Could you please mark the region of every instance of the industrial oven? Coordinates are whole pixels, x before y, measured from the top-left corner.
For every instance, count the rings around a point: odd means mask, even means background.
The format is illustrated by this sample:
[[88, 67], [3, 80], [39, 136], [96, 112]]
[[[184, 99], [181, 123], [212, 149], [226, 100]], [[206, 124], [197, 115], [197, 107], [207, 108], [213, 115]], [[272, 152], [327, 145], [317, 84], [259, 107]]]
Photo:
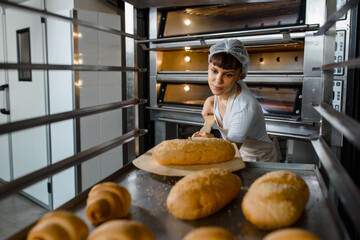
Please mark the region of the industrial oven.
[[[149, 22], [149, 36], [151, 40], [139, 41], [149, 52], [149, 71], [150, 91], [149, 96], [150, 104], [149, 108], [151, 120], [155, 122], [155, 144], [167, 138], [186, 138], [198, 129], [203, 120], [200, 114], [203, 102], [211, 93], [207, 85], [207, 58], [209, 46], [224, 38], [236, 38], [241, 40], [247, 48], [250, 58], [250, 65], [248, 75], [244, 80], [261, 104], [265, 115], [267, 132], [285, 141], [284, 145], [289, 147], [284, 158], [293, 158], [294, 142], [306, 147], [302, 139], [308, 140], [324, 131], [319, 115], [313, 110], [311, 104], [325, 100], [334, 104], [334, 108], [340, 111], [344, 108], [346, 87], [346, 68], [338, 68], [334, 70], [335, 79], [333, 83], [324, 82], [325, 75], [319, 70], [322, 64], [346, 60], [350, 33], [348, 28], [350, 17], [348, 13], [333, 29], [337, 37], [321, 36], [313, 36], [325, 20], [329, 7], [322, 1], [260, 1], [229, 4], [164, 8], [150, 9]], [[336, 135], [337, 146], [341, 146], [342, 136]], [[337, 9], [344, 5], [344, 1], [337, 1]], [[322, 92], [331, 93], [334, 88], [334, 94], [324, 96]]]
[[[0, 68], [5, 71], [14, 71], [41, 70], [74, 71], [73, 78], [74, 94], [81, 94], [79, 72], [94, 72], [122, 72], [121, 77], [124, 95], [121, 101], [87, 107], [75, 106], [71, 111], [56, 113], [49, 112], [43, 116], [0, 124], [0, 134], [7, 134], [35, 127], [88, 116], [124, 108], [122, 121], [126, 127], [122, 135], [87, 149], [78, 149], [73, 155], [21, 176], [4, 182], [0, 175], [0, 200], [19, 192], [25, 195], [23, 189], [42, 180], [54, 180], [57, 173], [90, 160], [96, 162], [94, 157], [124, 144], [124, 156], [119, 157], [125, 165], [99, 181], [113, 181], [129, 189], [132, 199], [129, 218], [143, 223], [153, 231], [157, 239], [180, 239], [189, 231], [200, 226], [215, 225], [225, 227], [241, 239], [261, 239], [269, 232], [260, 230], [246, 221], [240, 207], [243, 196], [255, 179], [268, 172], [276, 170], [286, 170], [294, 172], [303, 178], [310, 188], [310, 199], [303, 215], [293, 226], [310, 230], [324, 239], [355, 239], [360, 233], [360, 194], [359, 189], [338, 160], [343, 146], [343, 136], [356, 146], [360, 147], [359, 123], [344, 114], [347, 96], [351, 68], [360, 66], [360, 59], [355, 59], [357, 16], [357, 0], [345, 1], [305, 0], [225, 1], [200, 0], [196, 1], [155, 1], [129, 0], [134, 19], [141, 22], [128, 32], [122, 24], [120, 30], [84, 21], [79, 18], [81, 11], [75, 11], [68, 17], [6, 1], [0, 1], [0, 6], [14, 7], [41, 16], [41, 23], [46, 23], [45, 18], [61, 20], [73, 25], [77, 39], [79, 26], [121, 36], [122, 64], [118, 66], [88, 65], [79, 63], [55, 64], [50, 62], [40, 63], [17, 63], [1, 59]], [[138, 169], [131, 161], [143, 154], [149, 157], [149, 149], [163, 140], [173, 138], [186, 138], [201, 127], [204, 121], [200, 113], [205, 99], [211, 94], [207, 84], [207, 55], [211, 45], [225, 38], [238, 38], [247, 46], [250, 57], [250, 68], [245, 81], [263, 108], [268, 133], [277, 137], [283, 143], [285, 162], [273, 163], [245, 162], [246, 168], [235, 172], [242, 179], [243, 187], [238, 197], [222, 210], [210, 217], [193, 221], [182, 221], [175, 218], [166, 210], [166, 197], [171, 188], [180, 178], [160, 175]], [[86, 221], [91, 231], [96, 227], [87, 222], [85, 214], [86, 200], [90, 188], [80, 189], [74, 197], [57, 208], [71, 211]], [[11, 239], [24, 239], [34, 221], [29, 221], [26, 227], [16, 232]], [[121, 15], [128, 13], [122, 1], [109, 1]], [[79, 130], [84, 122], [76, 121], [76, 138], [81, 138]], [[136, 30], [142, 23], [145, 34], [138, 36]], [[47, 185], [48, 192], [57, 186], [50, 181]], [[5, 94], [9, 86], [0, 86], [0, 92]], [[147, 134], [150, 143], [145, 145], [142, 136]], [[81, 55], [79, 51], [73, 58], [78, 61]], [[107, 126], [107, 132], [115, 132], [113, 128]], [[217, 127], [213, 127], [214, 134], [218, 136]], [[11, 213], [8, 218], [15, 218], [17, 214]], [[145, 108], [137, 107], [147, 103]], [[140, 66], [139, 59], [145, 63]], [[140, 129], [147, 125], [149, 129]], [[138, 98], [146, 96], [147, 100]]]

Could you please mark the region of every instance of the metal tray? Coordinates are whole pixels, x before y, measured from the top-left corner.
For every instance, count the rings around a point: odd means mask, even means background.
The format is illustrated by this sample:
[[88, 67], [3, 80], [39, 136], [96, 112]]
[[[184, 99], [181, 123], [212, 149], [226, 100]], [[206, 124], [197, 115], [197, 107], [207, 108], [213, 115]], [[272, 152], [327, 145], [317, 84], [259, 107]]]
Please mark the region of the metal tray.
[[[243, 187], [238, 197], [220, 211], [208, 217], [198, 220], [186, 221], [177, 219], [168, 212], [166, 206], [166, 199], [169, 192], [172, 187], [181, 177], [171, 177], [158, 175], [138, 169], [131, 163], [127, 165], [103, 181], [113, 181], [127, 188], [130, 193], [132, 198], [129, 219], [139, 221], [151, 229], [155, 235], [157, 240], [180, 240], [191, 230], [201, 226], [215, 225], [224, 227], [233, 233], [239, 239], [245, 239], [249, 240], [262, 239], [269, 231], [260, 230], [253, 225], [244, 218], [241, 208], [241, 202], [244, 195], [255, 179], [270, 171], [279, 170], [286, 170], [294, 172], [303, 178], [309, 186], [310, 193], [310, 197], [305, 210], [301, 218], [291, 227], [297, 227], [309, 230], [323, 239], [331, 240], [348, 239], [348, 236], [337, 214], [327, 196], [327, 192], [325, 186], [317, 168], [311, 164], [262, 163], [256, 162], [245, 162], [247, 167], [234, 173], [241, 177]], [[59, 208], [70, 210], [83, 219], [88, 225], [91, 231], [95, 228], [87, 219], [85, 215], [86, 200], [88, 191], [87, 190]]]

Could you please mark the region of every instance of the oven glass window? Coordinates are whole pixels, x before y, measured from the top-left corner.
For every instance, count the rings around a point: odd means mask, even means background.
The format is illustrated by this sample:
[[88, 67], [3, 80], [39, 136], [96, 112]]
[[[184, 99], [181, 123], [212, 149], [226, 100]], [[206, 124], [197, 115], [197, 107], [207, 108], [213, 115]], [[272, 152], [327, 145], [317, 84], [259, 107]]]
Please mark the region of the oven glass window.
[[232, 31], [250, 29], [264, 28], [281, 26], [300, 25], [305, 23], [305, 0], [282, 0], [280, 1], [274, 1], [228, 4], [215, 5], [195, 7], [190, 7], [173, 10], [174, 9], [164, 9], [159, 12], [159, 27], [158, 38], [163, 37], [192, 34]]
[[301, 115], [301, 97], [299, 97], [301, 94], [301, 87], [289, 87], [257, 86], [249, 86], [249, 88], [259, 102], [262, 107], [265, 114], [284, 115]]
[[159, 99], [159, 103], [164, 103], [181, 105], [185, 105], [202, 106], [207, 97], [212, 95], [211, 91], [207, 84], [175, 84], [163, 83], [161, 87], [161, 92], [163, 92]]

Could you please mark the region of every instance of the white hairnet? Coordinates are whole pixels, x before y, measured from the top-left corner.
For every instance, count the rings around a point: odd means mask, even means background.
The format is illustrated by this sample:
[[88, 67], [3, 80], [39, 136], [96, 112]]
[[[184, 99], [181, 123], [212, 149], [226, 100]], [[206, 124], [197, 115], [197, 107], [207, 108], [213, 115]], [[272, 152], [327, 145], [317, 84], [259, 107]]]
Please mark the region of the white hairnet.
[[246, 77], [249, 65], [249, 56], [247, 51], [245, 47], [241, 41], [236, 39], [226, 39], [222, 41], [215, 44], [210, 47], [210, 52], [208, 58], [208, 62], [210, 62], [211, 56], [217, 53], [225, 52], [226, 53], [230, 54], [238, 60], [242, 65], [242, 71], [243, 73], [241, 79], [243, 79]]

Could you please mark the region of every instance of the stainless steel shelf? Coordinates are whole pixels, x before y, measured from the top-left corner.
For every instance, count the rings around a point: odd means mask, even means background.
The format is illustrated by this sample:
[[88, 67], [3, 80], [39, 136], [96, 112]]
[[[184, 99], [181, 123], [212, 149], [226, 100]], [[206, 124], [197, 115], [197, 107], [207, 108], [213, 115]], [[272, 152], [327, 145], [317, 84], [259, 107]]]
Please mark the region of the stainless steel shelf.
[[[242, 189], [237, 197], [230, 203], [222, 209], [212, 215], [202, 219], [187, 221], [177, 219], [169, 213], [166, 207], [166, 199], [170, 190], [181, 177], [170, 177], [153, 174], [136, 168], [132, 163], [127, 165], [111, 176], [102, 181], [113, 181], [128, 189], [131, 195], [132, 200], [130, 208], [130, 215], [126, 218], [141, 222], [151, 230], [155, 235], [157, 240], [170, 240], [181, 239], [190, 231], [198, 227], [212, 225], [224, 227], [241, 239], [261, 239], [270, 232], [260, 230], [245, 219], [241, 209], [241, 203], [244, 196], [251, 184], [259, 177], [268, 172], [278, 170], [285, 170], [293, 172], [297, 174], [304, 179], [309, 188], [310, 194], [310, 198], [300, 219], [291, 226], [308, 230], [316, 234], [322, 239], [332, 240], [345, 239], [349, 239], [337, 213], [327, 197], [327, 191], [318, 169], [314, 165], [305, 164], [268, 163], [252, 162], [246, 162], [246, 168], [239, 171], [235, 172], [242, 180]], [[73, 212], [87, 223], [91, 232], [96, 228], [87, 220], [85, 211], [86, 207], [87, 190], [64, 205], [59, 209], [65, 209]], [[25, 235], [28, 230], [27, 229], [17, 235]]]

